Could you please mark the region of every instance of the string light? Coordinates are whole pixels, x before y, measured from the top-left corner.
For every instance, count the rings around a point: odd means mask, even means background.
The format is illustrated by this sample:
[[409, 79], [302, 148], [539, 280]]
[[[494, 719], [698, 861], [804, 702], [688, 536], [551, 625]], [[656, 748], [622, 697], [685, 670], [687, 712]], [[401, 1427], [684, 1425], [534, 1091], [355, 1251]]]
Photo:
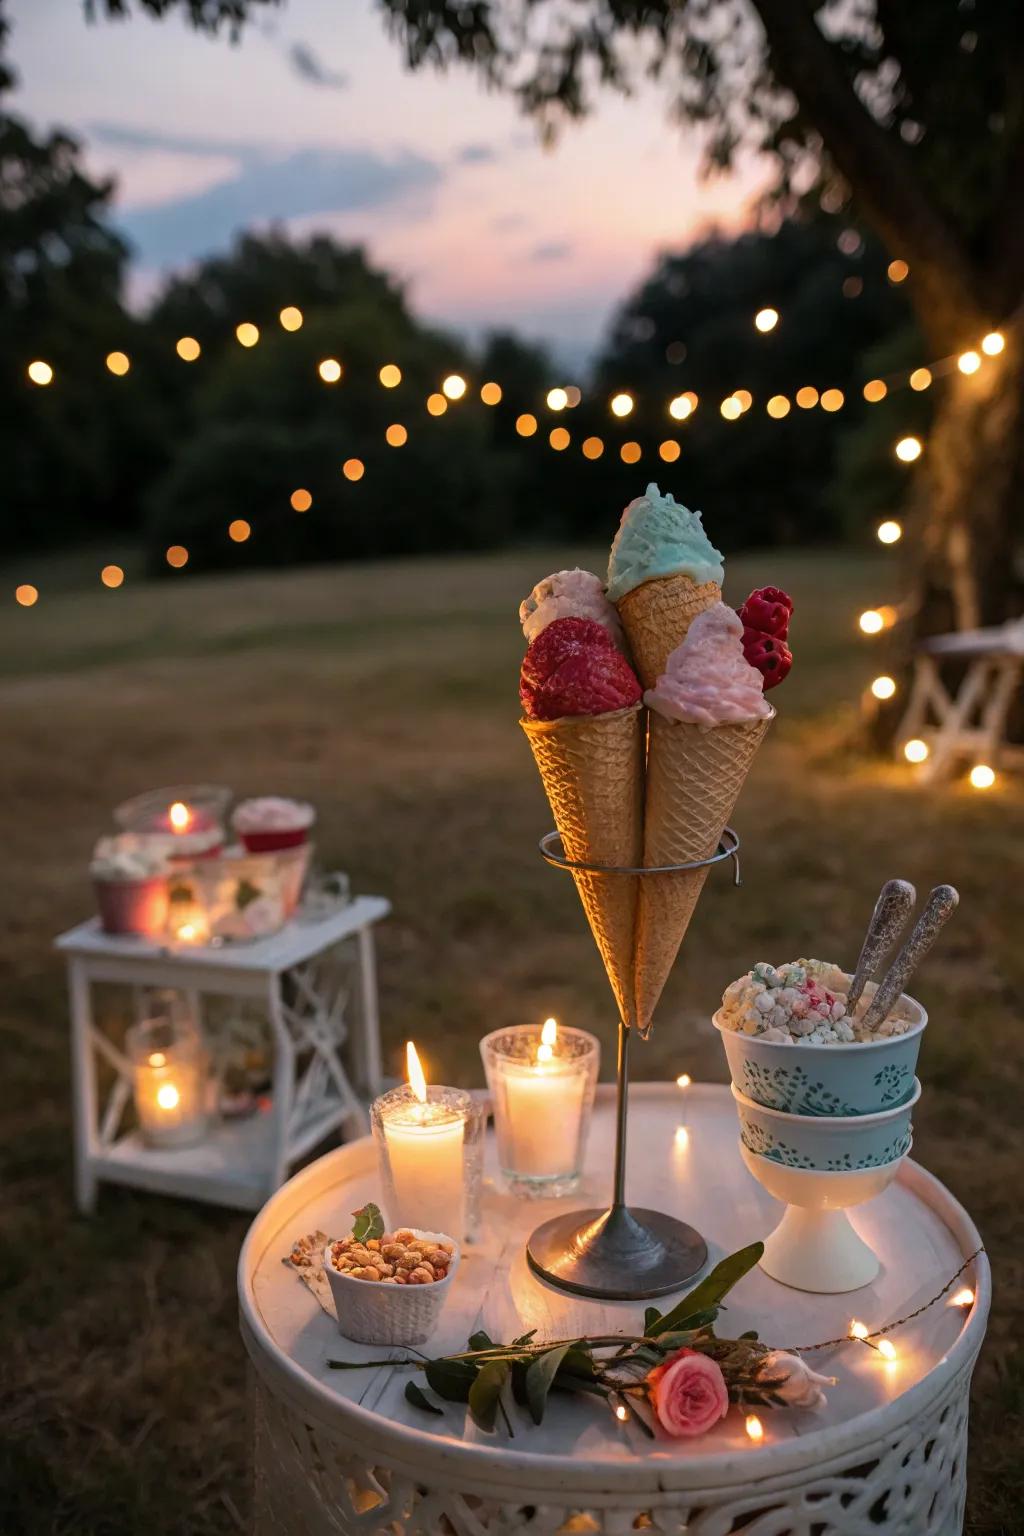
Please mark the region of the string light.
[[883, 1337], [878, 1343], [876, 1347], [879, 1353], [887, 1362], [891, 1362], [895, 1361], [897, 1354], [896, 1348], [889, 1339]]
[[567, 396], [568, 407], [572, 409], [576, 408], [581, 402], [582, 398], [582, 393], [578, 386], [573, 385], [569, 385], [564, 388]]
[[965, 1287], [956, 1293], [950, 1300], [950, 1305], [960, 1307], [968, 1308], [973, 1306], [975, 1298], [974, 1291], [969, 1287]]
[[39, 593], [37, 588], [29, 583], [18, 584], [15, 590], [15, 600], [20, 606], [31, 607], [38, 601]]
[[628, 1418], [628, 1410], [624, 1405], [620, 1404], [615, 1407], [615, 1417], [621, 1422], [625, 1422]]
[[616, 417], [623, 418], [629, 415], [634, 407], [634, 401], [632, 396], [625, 392], [621, 392], [612, 397], [609, 408]]
[[848, 1335], [851, 1339], [863, 1341], [867, 1339], [869, 1330], [863, 1322], [853, 1319], [851, 1322]]
[[1005, 349], [1005, 339], [1000, 331], [994, 331], [987, 334], [981, 341], [981, 350], [988, 356], [997, 356]]
[[426, 404], [428, 413], [433, 416], [441, 416], [445, 414], [448, 408], [448, 403], [444, 395], [434, 391], [428, 398]]
[[974, 350], [967, 350], [957, 358], [957, 366], [960, 372], [966, 375], [971, 375], [977, 372], [981, 365], [981, 358], [978, 352]]
[[812, 386], [803, 386], [798, 390], [795, 398], [798, 406], [803, 409], [810, 409], [817, 405], [819, 398], [819, 394], [816, 388]]
[[365, 473], [365, 467], [363, 461], [356, 457], [352, 457], [343, 462], [342, 471], [345, 478], [352, 482], [357, 482], [362, 479]]
[[385, 434], [386, 441], [389, 446], [396, 447], [404, 446], [408, 438], [408, 432], [404, 425], [397, 423], [393, 423], [387, 427]]
[[677, 1077], [676, 1084], [682, 1091], [691, 1086], [692, 1080], [690, 1074], [684, 1072]]
[[921, 392], [927, 389], [933, 381], [932, 371], [926, 367], [919, 367], [912, 372], [909, 377], [909, 384], [911, 389], [917, 392]]
[[674, 1135], [674, 1140], [677, 1147], [681, 1150], [688, 1148], [689, 1142], [689, 1132], [686, 1126], [681, 1125], [676, 1128]]
[[[518, 416], [515, 425], [517, 434], [523, 437], [530, 437], [536, 433], [538, 424], [536, 417], [529, 413], [523, 413]], [[597, 439], [588, 439], [589, 442], [595, 442]]]
[[326, 358], [318, 364], [318, 373], [322, 381], [329, 384], [337, 383], [342, 375], [342, 366], [336, 358]]
[[111, 589], [119, 588], [124, 582], [125, 574], [122, 568], [115, 564], [110, 564], [103, 567], [100, 577], [102, 584]]
[[748, 1437], [754, 1444], [760, 1444], [764, 1438], [764, 1428], [758, 1416], [753, 1414], [748, 1414], [745, 1420], [745, 1429]]
[[629, 465], [637, 463], [643, 454], [639, 443], [632, 441], [628, 441], [620, 447], [620, 456], [623, 462]]
[[842, 408], [844, 401], [843, 392], [837, 388], [825, 389], [820, 398], [821, 408], [827, 412], [835, 412]]
[[311, 508], [313, 499], [311, 494], [307, 489], [299, 488], [292, 492], [290, 499], [290, 504], [293, 510], [299, 513], [303, 513], [307, 511]]
[[889, 263], [887, 270], [887, 275], [890, 282], [894, 284], [898, 284], [905, 280], [909, 274], [909, 265], [905, 260], [899, 259], [895, 259]]
[[681, 451], [679, 443], [670, 439], [662, 442], [659, 446], [659, 455], [664, 462], [669, 463], [674, 463], [679, 459]]
[[990, 766], [983, 764], [977, 764], [970, 770], [969, 781], [973, 788], [983, 790], [990, 788], [995, 784], [996, 774]]
[[859, 629], [866, 635], [873, 635], [881, 632], [885, 625], [884, 617], [879, 610], [869, 609], [861, 613], [858, 620]]
[[449, 400], [456, 401], [460, 399], [465, 395], [467, 388], [466, 380], [461, 375], [455, 374], [449, 374], [442, 383], [442, 392]]
[[569, 431], [563, 427], [557, 427], [552, 429], [549, 435], [549, 441], [551, 448], [557, 451], [562, 451], [568, 448], [571, 440]]
[[676, 420], [685, 420], [691, 415], [694, 408], [689, 398], [685, 395], [680, 395], [671, 400], [668, 407], [669, 413]]
[[738, 400], [734, 395], [730, 395], [720, 403], [720, 412], [723, 418], [727, 420], [737, 420], [742, 413], [742, 408]]
[[889, 675], [880, 675], [874, 679], [871, 685], [871, 692], [876, 699], [883, 701], [891, 699], [897, 691], [896, 681]]
[[877, 537], [880, 542], [886, 545], [896, 544], [902, 536], [902, 526], [897, 520], [885, 520], [877, 527]]
[[869, 403], [876, 403], [884, 399], [888, 392], [888, 388], [884, 381], [876, 378], [869, 381], [863, 386], [863, 397]]
[[200, 343], [194, 338], [190, 336], [183, 336], [177, 341], [175, 350], [180, 359], [187, 362], [193, 362], [200, 356], [201, 350]]
[[754, 323], [757, 330], [762, 333], [769, 333], [777, 326], [779, 319], [779, 314], [774, 308], [766, 307], [756, 313]]
[[737, 401], [741, 412], [749, 410], [753, 402], [753, 397], [750, 391], [743, 389], [734, 390], [733, 398]]
[[397, 364], [387, 363], [381, 367], [378, 373], [379, 382], [385, 388], [391, 389], [396, 387], [402, 382], [402, 373]]
[[114, 376], [121, 377], [127, 374], [130, 368], [130, 360], [124, 352], [118, 351], [112, 351], [106, 356], [105, 363], [107, 368]]
[[259, 342], [259, 328], [251, 322], [242, 322], [236, 327], [235, 334], [238, 341], [244, 348], [251, 348]]
[[904, 743], [903, 753], [906, 760], [914, 765], [922, 763], [928, 758], [930, 751], [928, 744], [923, 739], [913, 738]]
[[915, 462], [922, 455], [923, 447], [919, 439], [913, 436], [909, 436], [899, 440], [895, 446], [896, 457], [902, 462], [907, 463]]
[[604, 445], [602, 440], [594, 435], [585, 439], [582, 445], [582, 452], [585, 458], [589, 460], [595, 460], [601, 457], [604, 451]]
[[172, 545], [165, 551], [165, 558], [168, 565], [174, 569], [181, 569], [187, 564], [189, 556], [187, 548], [181, 545]]
[[229, 524], [228, 533], [229, 537], [233, 542], [240, 543], [247, 541], [251, 534], [251, 525], [245, 519], [235, 519]]
[[294, 306], [287, 306], [279, 312], [279, 321], [283, 329], [288, 332], [294, 332], [300, 329], [303, 323], [303, 316], [301, 310]]
[[54, 375], [51, 365], [43, 360], [34, 360], [28, 365], [27, 374], [30, 381], [41, 387], [45, 387], [52, 382]]
[[546, 398], [546, 402], [549, 409], [556, 412], [565, 409], [568, 404], [568, 396], [566, 390], [561, 387], [554, 387], [548, 391]]
[[503, 393], [500, 384], [489, 380], [481, 386], [480, 397], [483, 404], [489, 406], [495, 406], [500, 403]]
[[790, 402], [785, 395], [774, 395], [768, 401], [766, 407], [767, 414], [774, 419], [781, 419], [789, 414], [791, 407]]

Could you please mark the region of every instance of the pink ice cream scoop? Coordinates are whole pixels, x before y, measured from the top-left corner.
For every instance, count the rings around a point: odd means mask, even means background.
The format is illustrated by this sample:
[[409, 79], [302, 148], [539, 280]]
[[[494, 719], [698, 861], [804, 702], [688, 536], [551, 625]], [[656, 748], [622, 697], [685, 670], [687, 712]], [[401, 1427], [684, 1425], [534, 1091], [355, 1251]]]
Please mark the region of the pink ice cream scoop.
[[519, 615], [527, 641], [532, 643], [547, 626], [560, 618], [575, 617], [594, 620], [605, 628], [618, 649], [624, 650], [623, 632], [615, 606], [607, 599], [601, 579], [593, 573], [576, 568], [554, 573], [537, 584], [529, 596], [520, 604]]
[[763, 694], [764, 680], [761, 673], [746, 660], [743, 650], [743, 624], [736, 612], [719, 601], [694, 618], [683, 641], [668, 657], [665, 671], [644, 697], [645, 703], [668, 719], [708, 727], [769, 717], [772, 711]]

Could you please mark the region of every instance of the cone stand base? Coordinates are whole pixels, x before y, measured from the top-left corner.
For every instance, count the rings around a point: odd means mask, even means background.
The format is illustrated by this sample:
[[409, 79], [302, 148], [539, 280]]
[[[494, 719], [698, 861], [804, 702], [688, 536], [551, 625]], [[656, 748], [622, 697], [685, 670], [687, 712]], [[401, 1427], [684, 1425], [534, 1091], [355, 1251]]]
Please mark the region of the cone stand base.
[[534, 1273], [558, 1288], [593, 1299], [634, 1301], [660, 1296], [682, 1288], [705, 1266], [709, 1252], [702, 1236], [690, 1225], [659, 1212], [616, 1205], [607, 1210], [577, 1211], [553, 1218], [536, 1229], [528, 1240], [527, 1259]]

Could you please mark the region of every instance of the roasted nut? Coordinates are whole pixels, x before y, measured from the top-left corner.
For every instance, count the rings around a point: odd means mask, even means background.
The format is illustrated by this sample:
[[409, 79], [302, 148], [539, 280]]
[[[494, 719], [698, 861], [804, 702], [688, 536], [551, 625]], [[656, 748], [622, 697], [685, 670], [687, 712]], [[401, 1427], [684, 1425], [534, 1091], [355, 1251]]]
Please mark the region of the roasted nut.
[[443, 1239], [438, 1242], [437, 1246], [445, 1251], [447, 1254], [452, 1255], [454, 1251], [454, 1243]]
[[368, 1239], [365, 1246], [368, 1250], [374, 1252], [380, 1252], [381, 1248], [381, 1242], [377, 1239]]
[[393, 1261], [402, 1256], [405, 1251], [404, 1245], [392, 1241], [384, 1245], [382, 1240], [381, 1252], [384, 1258], [389, 1261]]
[[377, 1281], [381, 1278], [378, 1272], [373, 1266], [368, 1266], [361, 1268], [357, 1268], [352, 1271], [352, 1278], [369, 1281]]
[[439, 1265], [446, 1266], [449, 1261], [449, 1253], [440, 1248], [433, 1248], [428, 1251], [425, 1256], [426, 1261], [435, 1267]]
[[397, 1283], [394, 1277], [389, 1275], [382, 1275], [380, 1282], [382, 1284], [395, 1284]]
[[434, 1277], [433, 1270], [428, 1266], [421, 1266], [414, 1269], [409, 1273], [408, 1280], [408, 1284], [426, 1284], [433, 1283]]
[[402, 1228], [397, 1231], [394, 1235], [396, 1241], [407, 1243], [415, 1241], [415, 1235], [410, 1229]]
[[396, 1271], [394, 1278], [396, 1284], [404, 1286], [408, 1284], [408, 1280], [406, 1274], [401, 1271]]

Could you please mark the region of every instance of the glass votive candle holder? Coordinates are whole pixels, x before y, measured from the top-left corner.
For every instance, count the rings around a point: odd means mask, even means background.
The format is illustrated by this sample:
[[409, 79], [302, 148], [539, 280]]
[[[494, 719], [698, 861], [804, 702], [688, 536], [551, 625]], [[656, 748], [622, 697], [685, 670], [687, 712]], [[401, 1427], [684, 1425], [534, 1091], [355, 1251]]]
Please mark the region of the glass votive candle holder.
[[199, 1029], [188, 1019], [161, 1017], [144, 1020], [127, 1031], [126, 1044], [132, 1070], [134, 1101], [140, 1132], [150, 1146], [165, 1148], [192, 1146], [203, 1140], [207, 1130], [210, 1059]]
[[376, 1144], [386, 1219], [390, 1228], [413, 1227], [446, 1234], [458, 1241], [472, 1240], [478, 1228], [483, 1155], [484, 1109], [468, 1092], [450, 1087], [429, 1085], [422, 1100], [407, 1083], [376, 1098], [371, 1108], [372, 1133]]
[[493, 1032], [481, 1039], [480, 1048], [492, 1102], [499, 1166], [511, 1193], [526, 1197], [557, 1197], [571, 1193], [579, 1183], [600, 1061], [600, 1043], [592, 1034], [573, 1028], [557, 1029], [550, 1020], [543, 1026], [523, 1025]]

